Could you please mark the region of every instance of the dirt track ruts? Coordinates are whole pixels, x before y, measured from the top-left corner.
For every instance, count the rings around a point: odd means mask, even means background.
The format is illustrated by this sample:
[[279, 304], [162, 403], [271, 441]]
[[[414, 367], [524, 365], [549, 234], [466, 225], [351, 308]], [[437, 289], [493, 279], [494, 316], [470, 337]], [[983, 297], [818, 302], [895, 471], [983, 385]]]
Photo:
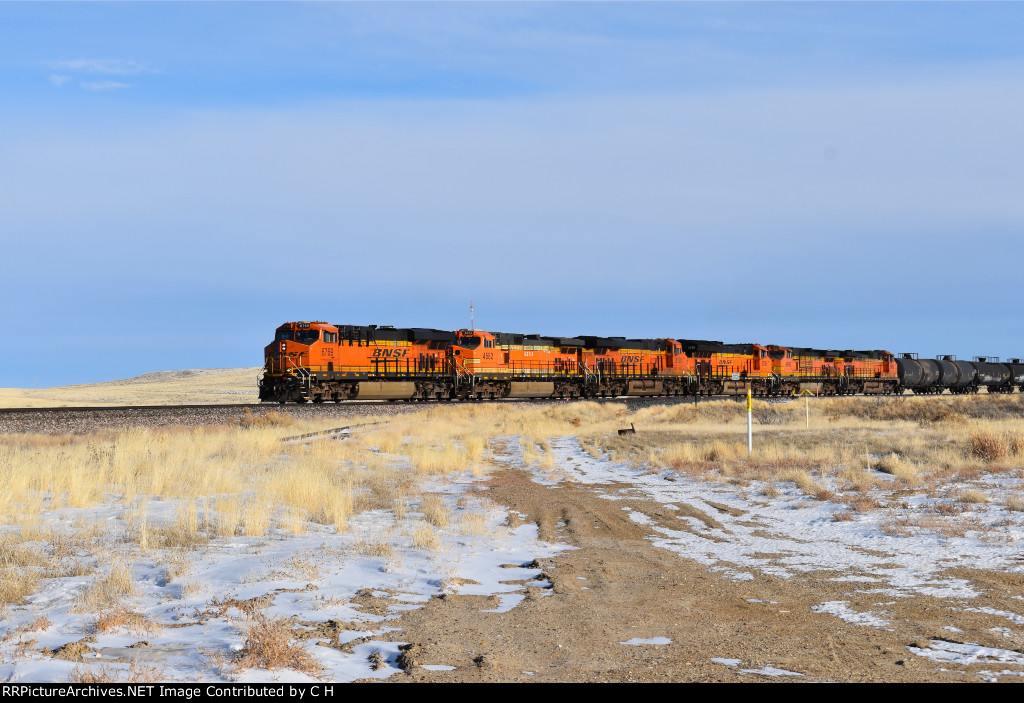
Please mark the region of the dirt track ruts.
[[[486, 496], [538, 524], [540, 537], [577, 547], [539, 562], [553, 588], [529, 588], [526, 599], [507, 613], [482, 613], [496, 604], [494, 597], [448, 595], [432, 599], [423, 609], [402, 614], [398, 638], [414, 644], [411, 659], [418, 663], [456, 666], [452, 671], [428, 671], [416, 666], [389, 681], [694, 681], [977, 681], [960, 673], [941, 671], [942, 665], [913, 655], [906, 647], [951, 633], [942, 629], [949, 604], [929, 597], [898, 599], [892, 606], [892, 630], [849, 624], [829, 615], [811, 612], [811, 607], [824, 601], [858, 599], [850, 594], [850, 584], [831, 580], [840, 574], [824, 571], [788, 581], [760, 573], [754, 581], [729, 581], [696, 562], [650, 544], [647, 529], [630, 520], [624, 505], [656, 518], [663, 506], [630, 497], [620, 486], [584, 486], [564, 482], [552, 488], [533, 483], [528, 472], [509, 468], [492, 476]], [[631, 638], [670, 637], [672, 644], [633, 646], [618, 644]], [[740, 672], [766, 667], [796, 672], [803, 676], [777, 676]], [[712, 658], [737, 659], [737, 667], [711, 662]], [[1020, 575], [1007, 575], [1019, 591]], [[875, 594], [860, 604], [866, 610]], [[615, 501], [600, 496], [619, 493]]]

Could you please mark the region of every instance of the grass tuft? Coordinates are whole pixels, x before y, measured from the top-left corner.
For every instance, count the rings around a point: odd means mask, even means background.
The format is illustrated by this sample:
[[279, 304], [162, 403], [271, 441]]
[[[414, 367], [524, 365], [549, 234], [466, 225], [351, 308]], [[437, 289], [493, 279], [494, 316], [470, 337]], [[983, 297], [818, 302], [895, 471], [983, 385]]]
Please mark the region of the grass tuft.
[[412, 544], [414, 548], [419, 549], [438, 550], [441, 545], [441, 541], [435, 530], [430, 524], [420, 523], [415, 526], [412, 531]]
[[427, 522], [436, 527], [446, 527], [450, 521], [450, 511], [444, 505], [442, 497], [436, 494], [427, 494], [421, 501], [420, 508]]
[[1010, 445], [1004, 436], [988, 430], [977, 430], [971, 433], [970, 440], [971, 454], [987, 462], [997, 461], [1009, 455]]
[[961, 503], [972, 504], [984, 504], [989, 502], [989, 498], [981, 491], [976, 489], [963, 490], [959, 495], [958, 499]]
[[248, 612], [243, 647], [234, 658], [234, 665], [241, 669], [257, 668], [271, 670], [290, 669], [318, 678], [322, 675], [323, 669], [317, 660], [300, 644], [294, 640], [285, 620], [280, 618], [273, 618], [258, 610]]
[[1024, 498], [1017, 495], [1012, 495], [1006, 499], [1005, 506], [1009, 511], [1024, 512]]

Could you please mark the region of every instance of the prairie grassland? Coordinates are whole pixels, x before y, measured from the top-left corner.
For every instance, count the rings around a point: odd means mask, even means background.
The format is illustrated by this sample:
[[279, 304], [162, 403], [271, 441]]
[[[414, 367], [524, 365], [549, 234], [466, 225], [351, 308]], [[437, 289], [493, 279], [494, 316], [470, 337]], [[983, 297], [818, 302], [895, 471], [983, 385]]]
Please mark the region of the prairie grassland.
[[[854, 398], [811, 401], [809, 428], [805, 426], [805, 403], [756, 404], [755, 452], [746, 456], [744, 405], [732, 401], [650, 406], [630, 411], [623, 403], [501, 404], [438, 405], [413, 413], [345, 421], [355, 428], [348, 437], [282, 442], [285, 437], [328, 428], [337, 420], [297, 423], [285, 416], [229, 427], [171, 430], [135, 429], [64, 438], [5, 434], [0, 442], [0, 605], [21, 602], [45, 579], [73, 576], [91, 580], [77, 607], [97, 613], [111, 611], [132, 595], [130, 561], [143, 558], [163, 564], [169, 579], [188, 576], [188, 553], [214, 540], [236, 536], [297, 535], [313, 529], [346, 532], [358, 514], [371, 510], [389, 511], [396, 522], [415, 516], [414, 529], [358, 536], [357, 550], [379, 556], [392, 555], [395, 540], [409, 539], [417, 549], [442, 549], [445, 531], [475, 534], [487, 528], [481, 516], [455, 512], [432, 492], [447, 473], [482, 475], [518, 442], [520, 460], [556, 478], [561, 469], [552, 449], [552, 438], [574, 436], [590, 455], [710, 481], [765, 482], [760, 495], [771, 498], [775, 482], [791, 482], [811, 498], [844, 502], [847, 515], [884, 508], [917, 491], [942, 499], [951, 515], [1003, 505], [1010, 511], [1024, 511], [1022, 496], [981, 482], [992, 477], [1019, 478], [1024, 470], [1024, 396], [980, 396], [931, 398]], [[633, 422], [636, 434], [616, 434]]]
[[[1024, 471], [1024, 396], [979, 395], [966, 397], [817, 399], [779, 404], [755, 403], [754, 417], [764, 421], [754, 427], [754, 452], [747, 456], [744, 404], [728, 401], [649, 408], [635, 413], [636, 435], [608, 434], [581, 444], [586, 451], [604, 452], [617, 461], [646, 465], [701, 479], [747, 485], [752, 481], [766, 482], [761, 495], [777, 494], [771, 484], [790, 481], [811, 498], [845, 503], [850, 512], [859, 513], [901, 505], [908, 496], [921, 495], [940, 501], [939, 507], [961, 522], [976, 518], [961, 515], [966, 510], [983, 511], [988, 503], [999, 504], [1012, 511], [1024, 504], [1019, 493]], [[941, 522], [936, 518], [917, 527], [934, 528]], [[943, 533], [965, 529], [944, 524]], [[836, 520], [851, 519], [849, 512], [839, 512]]]
[[99, 383], [36, 389], [0, 388], [0, 407], [61, 407], [117, 405], [153, 405], [191, 403], [257, 403], [257, 379], [260, 368], [244, 368], [188, 370], [156, 372], [130, 378]]
[[397, 521], [416, 516], [414, 530], [357, 536], [357, 550], [374, 555], [390, 556], [395, 542], [410, 539], [417, 548], [436, 550], [443, 546], [443, 533], [480, 533], [487, 523], [478, 516], [454, 510], [432, 492], [447, 473], [483, 474], [491, 464], [491, 440], [510, 411], [462, 407], [436, 408], [406, 417], [349, 419], [345, 423], [356, 428], [349, 436], [282, 441], [288, 437], [333, 427], [338, 420], [298, 423], [288, 415], [245, 416], [238, 425], [184, 429], [131, 429], [77, 436], [2, 435], [0, 443], [0, 606], [21, 602], [48, 578], [74, 576], [88, 579], [73, 609], [88, 613], [110, 612], [132, 597], [131, 563], [142, 560], [160, 564], [168, 579], [188, 576], [189, 553], [219, 538], [300, 535], [310, 530], [347, 532], [354, 516], [369, 510], [388, 510]]
[[[792, 482], [807, 495], [822, 500], [842, 500], [856, 513], [879, 508], [914, 492], [980, 507], [991, 501], [1015, 510], [1024, 502], [1017, 494], [994, 496], [975, 484], [989, 479], [1024, 477], [1024, 395], [982, 395], [974, 396], [809, 399], [778, 403], [755, 402], [754, 453], [747, 457], [745, 430], [746, 414], [742, 403], [724, 400], [649, 406], [633, 411], [618, 403], [579, 402], [531, 407], [511, 407], [498, 404], [437, 407], [420, 414], [395, 419], [389, 426], [404, 433], [406, 447], [439, 454], [469, 446], [485, 448], [478, 455], [485, 464], [501, 438], [518, 438], [520, 458], [525, 464], [552, 474], [560, 472], [549, 445], [551, 438], [572, 435], [591, 456], [676, 472], [696, 478], [745, 484], [751, 481]], [[634, 424], [637, 433], [620, 435], [615, 430]], [[445, 437], [424, 446], [423, 436]]]

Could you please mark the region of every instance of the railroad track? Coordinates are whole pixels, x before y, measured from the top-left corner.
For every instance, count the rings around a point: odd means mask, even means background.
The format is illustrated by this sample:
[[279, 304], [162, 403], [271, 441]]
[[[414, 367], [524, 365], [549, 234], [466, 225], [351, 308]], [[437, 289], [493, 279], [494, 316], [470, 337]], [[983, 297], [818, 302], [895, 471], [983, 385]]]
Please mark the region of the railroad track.
[[[258, 416], [271, 411], [302, 419], [365, 416], [384, 417], [412, 412], [431, 406], [453, 406], [458, 404], [447, 402], [395, 402], [375, 401], [349, 401], [342, 403], [304, 404], [254, 403], [220, 404], [143, 405], [15, 408], [0, 408], [0, 435], [14, 434], [78, 435], [101, 430], [118, 430], [130, 427], [152, 427], [171, 426], [197, 427], [238, 423], [247, 410]], [[630, 410], [656, 404], [691, 404], [697, 401], [692, 397], [652, 397], [588, 399], [592, 402], [623, 404]], [[502, 403], [529, 405], [574, 402], [556, 399], [507, 399], [495, 401], [478, 401], [482, 403]], [[704, 397], [701, 402], [711, 399]]]
[[247, 412], [255, 418], [272, 411], [298, 419], [337, 418], [348, 418], [360, 415], [379, 416], [397, 415], [421, 407], [413, 404], [393, 404], [373, 401], [358, 403], [322, 405], [228, 404], [141, 405], [32, 408], [0, 408], [0, 435], [13, 434], [79, 435], [97, 431], [126, 429], [132, 427], [196, 427], [235, 424], [244, 419]]
[[[68, 412], [100, 412], [170, 410], [208, 409], [279, 409], [284, 407], [277, 403], [242, 403], [238, 404], [205, 404], [157, 405], [91, 406], [61, 406], [14, 408], [0, 408], [0, 415], [16, 413], [43, 413], [59, 411]], [[290, 408], [336, 407], [332, 404], [328, 406], [318, 405], [291, 405], [285, 407]], [[385, 405], [387, 401], [362, 401], [359, 406]]]
[[[744, 399], [739, 396], [722, 395], [716, 396], [626, 396], [607, 398], [589, 398], [567, 399], [548, 398], [483, 400], [475, 401], [417, 401], [355, 400], [338, 403], [302, 404], [280, 404], [275, 402], [227, 404], [180, 404], [104, 406], [57, 406], [0, 408], [0, 416], [7, 414], [43, 414], [57, 412], [83, 412], [92, 413], [146, 411], [203, 410], [233, 410], [258, 409], [271, 411], [328, 412], [333, 409], [387, 407], [419, 408], [428, 405], [450, 405], [500, 403], [533, 404], [558, 403], [584, 401], [601, 403], [650, 404], [688, 404], [733, 398]], [[766, 402], [786, 402], [791, 398], [757, 398]]]

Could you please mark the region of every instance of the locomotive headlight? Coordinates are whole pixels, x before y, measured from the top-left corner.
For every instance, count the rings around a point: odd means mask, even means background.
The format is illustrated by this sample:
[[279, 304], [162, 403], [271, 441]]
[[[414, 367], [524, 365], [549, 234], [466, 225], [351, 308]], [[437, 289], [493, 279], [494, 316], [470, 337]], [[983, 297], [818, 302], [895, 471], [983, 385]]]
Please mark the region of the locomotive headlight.
[[281, 352], [285, 352], [286, 348], [286, 345], [283, 341], [280, 346], [280, 350]]

